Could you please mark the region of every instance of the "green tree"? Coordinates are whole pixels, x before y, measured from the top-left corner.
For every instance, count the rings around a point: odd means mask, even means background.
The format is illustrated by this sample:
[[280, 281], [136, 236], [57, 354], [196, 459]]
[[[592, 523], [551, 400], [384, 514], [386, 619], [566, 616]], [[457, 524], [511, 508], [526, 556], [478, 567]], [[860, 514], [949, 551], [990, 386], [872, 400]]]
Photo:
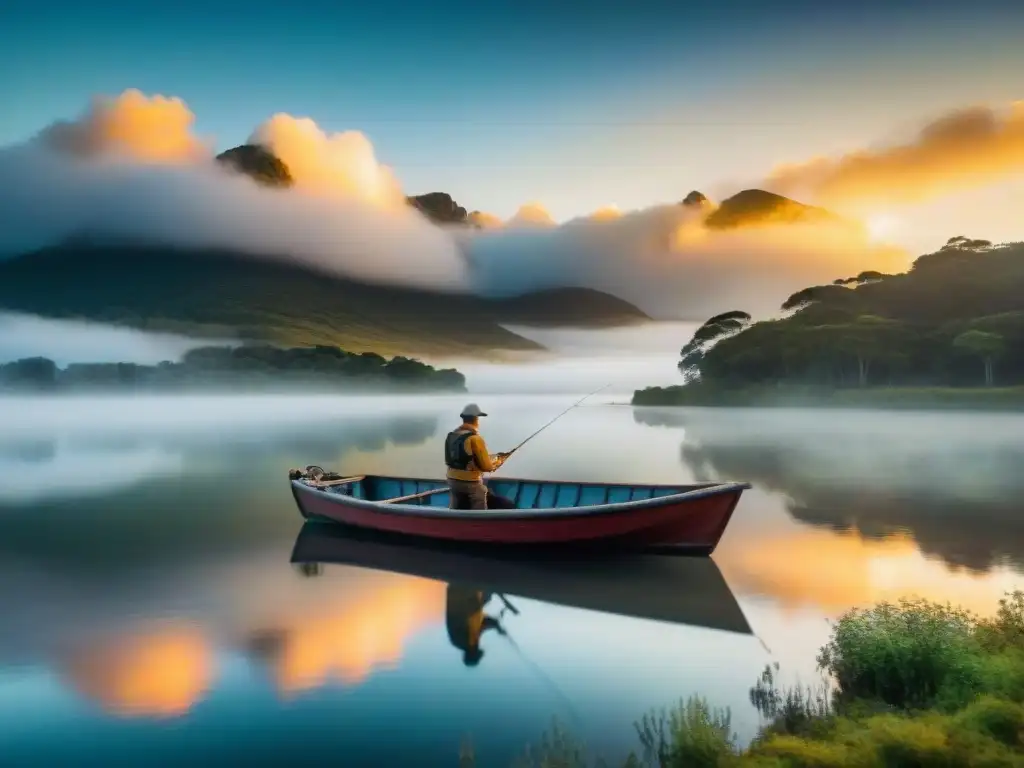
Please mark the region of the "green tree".
[[854, 294], [854, 290], [842, 284], [832, 283], [834, 284], [814, 286], [803, 289], [791, 295], [780, 307], [784, 310], [799, 310], [817, 302], [843, 302], [851, 298]]
[[985, 380], [986, 386], [992, 386], [994, 382], [993, 368], [995, 359], [1005, 352], [1005, 339], [1000, 335], [995, 333], [976, 330], [971, 330], [958, 335], [953, 341], [954, 347], [964, 350], [981, 358], [984, 364]]
[[959, 250], [978, 251], [987, 249], [992, 247], [992, 242], [984, 239], [973, 239], [962, 235], [950, 238], [942, 248], [944, 250]]
[[707, 350], [713, 343], [729, 336], [734, 335], [748, 327], [751, 321], [751, 317], [748, 313], [737, 310], [733, 310], [713, 316], [698, 328], [691, 339], [681, 350], [681, 359], [678, 365], [679, 370], [688, 378], [697, 378], [700, 374], [699, 366]]
[[872, 315], [862, 315], [851, 323], [823, 325], [808, 329], [826, 336], [825, 343], [855, 358], [857, 362], [858, 386], [867, 387], [872, 362], [884, 359], [896, 351], [894, 348], [898, 333], [902, 328], [900, 323], [891, 319]]

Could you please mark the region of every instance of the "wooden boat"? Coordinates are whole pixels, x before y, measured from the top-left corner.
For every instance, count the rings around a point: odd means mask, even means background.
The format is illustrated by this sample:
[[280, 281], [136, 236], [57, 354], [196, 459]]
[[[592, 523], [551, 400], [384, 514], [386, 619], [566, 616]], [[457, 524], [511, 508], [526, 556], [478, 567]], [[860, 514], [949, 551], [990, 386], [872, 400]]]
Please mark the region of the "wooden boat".
[[620, 554], [598, 560], [588, 557], [543, 556], [510, 549], [486, 555], [462, 545], [418, 545], [403, 537], [318, 521], [307, 521], [296, 537], [291, 562], [306, 565], [338, 564], [405, 574], [469, 588], [601, 612], [747, 634], [753, 633], [734, 595], [712, 558], [671, 558], [642, 554]]
[[310, 467], [305, 473], [293, 469], [290, 474], [292, 491], [301, 514], [308, 519], [319, 518], [358, 527], [405, 535], [425, 541], [455, 541], [491, 547], [572, 547], [623, 550], [640, 550], [706, 556], [714, 552], [747, 483], [707, 483], [695, 485], [634, 485], [544, 481], [517, 479], [489, 479], [490, 489], [515, 501], [517, 509], [476, 511], [448, 509], [448, 487], [444, 480], [362, 475], [326, 480], [322, 469]]

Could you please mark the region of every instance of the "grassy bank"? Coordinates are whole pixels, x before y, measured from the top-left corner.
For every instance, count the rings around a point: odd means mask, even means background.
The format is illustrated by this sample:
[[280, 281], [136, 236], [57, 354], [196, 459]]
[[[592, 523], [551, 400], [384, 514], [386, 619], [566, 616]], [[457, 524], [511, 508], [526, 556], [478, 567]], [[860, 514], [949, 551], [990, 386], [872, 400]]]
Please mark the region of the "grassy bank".
[[[816, 657], [824, 676], [819, 688], [781, 689], [776, 684], [777, 668], [768, 667], [749, 693], [761, 716], [763, 725], [751, 744], [740, 747], [730, 725], [730, 710], [713, 708], [704, 698], [692, 697], [669, 710], [650, 712], [635, 724], [639, 744], [623, 765], [627, 768], [701, 768], [738, 766], [824, 768], [924, 768], [939, 767], [996, 768], [1024, 766], [1024, 592], [1016, 592], [1002, 601], [994, 618], [982, 620], [963, 610], [924, 601], [904, 601], [846, 613], [835, 623], [830, 640]], [[536, 746], [528, 747], [517, 765], [542, 768], [612, 765], [589, 755], [584, 745], [556, 722]], [[463, 754], [462, 766], [476, 765], [471, 753]]]
[[887, 409], [927, 409], [1024, 411], [1024, 387], [959, 388], [943, 387], [875, 387], [826, 390], [818, 388], [788, 386], [774, 387], [722, 388], [708, 385], [692, 384], [672, 387], [652, 387], [635, 391], [631, 403], [638, 406], [770, 407], [868, 408]]

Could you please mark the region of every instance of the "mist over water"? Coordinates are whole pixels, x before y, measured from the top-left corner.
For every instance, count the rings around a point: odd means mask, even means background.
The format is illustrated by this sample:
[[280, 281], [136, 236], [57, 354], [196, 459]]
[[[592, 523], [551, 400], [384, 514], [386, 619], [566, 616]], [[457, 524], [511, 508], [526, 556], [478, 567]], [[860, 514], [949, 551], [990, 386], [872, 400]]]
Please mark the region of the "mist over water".
[[471, 392], [491, 395], [522, 393], [534, 394], [577, 393], [585, 394], [609, 384], [604, 393], [617, 395], [619, 401], [626, 400], [637, 388], [678, 384], [682, 381], [677, 365], [680, 350], [699, 324], [676, 322], [659, 322], [621, 328], [593, 330], [565, 329], [543, 329], [509, 326], [510, 330], [545, 346], [550, 354], [521, 361], [498, 364], [483, 364], [467, 361], [455, 365], [467, 376], [467, 387]]
[[[0, 632], [0, 744], [5, 754], [58, 763], [86, 750], [111, 763], [141, 749], [178, 763], [202, 755], [292, 758], [305, 752], [365, 752], [386, 763], [453, 762], [467, 734], [485, 763], [505, 765], [558, 716], [609, 759], [636, 748], [632, 723], [646, 711], [695, 692], [733, 710], [733, 726], [747, 740], [759, 724], [747, 694], [764, 664], [779, 661], [785, 680], [815, 681], [814, 653], [829, 635], [826, 620], [851, 607], [913, 594], [990, 613], [1005, 590], [1024, 585], [1024, 526], [1019, 513], [1024, 417], [1002, 415], [634, 408], [609, 404], [623, 398], [604, 392], [563, 417], [506, 465], [507, 476], [645, 483], [679, 483], [707, 479], [751, 481], [713, 561], [728, 589], [715, 600], [736, 602], [755, 635], [620, 616], [508, 595], [521, 614], [502, 619], [520, 651], [493, 633], [484, 634], [481, 666], [466, 668], [446, 632], [447, 584], [376, 570], [327, 563], [320, 578], [303, 578], [288, 561], [301, 521], [285, 481], [287, 468], [313, 463], [342, 472], [438, 477], [442, 472], [441, 439], [455, 425], [466, 395], [436, 397], [238, 396], [0, 398], [0, 600], [8, 616]], [[471, 395], [490, 413], [483, 430], [492, 451], [510, 447], [570, 405], [585, 389], [554, 395]], [[389, 722], [422, 720], [429, 711], [431, 725], [388, 743], [373, 736]], [[642, 359], [625, 332], [609, 352]], [[242, 719], [260, 739], [235, 737], [231, 724]]]
[[[676, 365], [680, 351], [699, 323], [657, 322], [619, 328], [584, 330], [572, 328], [545, 329], [508, 325], [512, 331], [545, 346], [549, 352], [520, 356], [502, 364], [475, 360], [425, 357], [424, 361], [439, 367], [454, 367], [465, 373], [470, 394], [535, 394], [586, 393], [608, 384], [607, 393], [626, 395], [643, 386], [676, 384], [681, 381]], [[41, 318], [33, 315], [0, 312], [0, 364], [35, 355], [50, 358], [63, 367], [73, 363], [103, 363], [128, 362], [152, 366], [164, 360], [176, 362], [189, 350], [204, 346], [238, 344], [236, 339], [197, 339], [166, 333], [157, 333], [99, 323]]]
[[42, 356], [49, 358], [62, 367], [74, 363], [106, 363], [129, 362], [147, 365], [154, 365], [164, 360], [177, 361], [190, 349], [208, 345], [226, 345], [237, 343], [230, 340], [201, 340], [175, 334], [146, 331], [94, 322], [50, 319], [27, 314], [0, 311], [0, 364], [23, 358]]

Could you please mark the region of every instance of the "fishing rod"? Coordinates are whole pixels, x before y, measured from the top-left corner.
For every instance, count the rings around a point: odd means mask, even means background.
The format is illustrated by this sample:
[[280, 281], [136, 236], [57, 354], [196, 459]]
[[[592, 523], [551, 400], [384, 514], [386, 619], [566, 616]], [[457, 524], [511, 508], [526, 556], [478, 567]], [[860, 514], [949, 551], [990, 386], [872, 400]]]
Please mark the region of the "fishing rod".
[[531, 440], [566, 414], [578, 406], [592, 396], [612, 385], [609, 383], [583, 397], [568, 408], [560, 413], [539, 429], [525, 439], [519, 444], [509, 451], [505, 453], [505, 457], [509, 457]]
[[495, 593], [497, 596], [503, 603], [505, 607], [503, 611], [507, 610], [511, 611], [514, 615], [519, 615], [519, 611], [505, 596], [500, 593]]

